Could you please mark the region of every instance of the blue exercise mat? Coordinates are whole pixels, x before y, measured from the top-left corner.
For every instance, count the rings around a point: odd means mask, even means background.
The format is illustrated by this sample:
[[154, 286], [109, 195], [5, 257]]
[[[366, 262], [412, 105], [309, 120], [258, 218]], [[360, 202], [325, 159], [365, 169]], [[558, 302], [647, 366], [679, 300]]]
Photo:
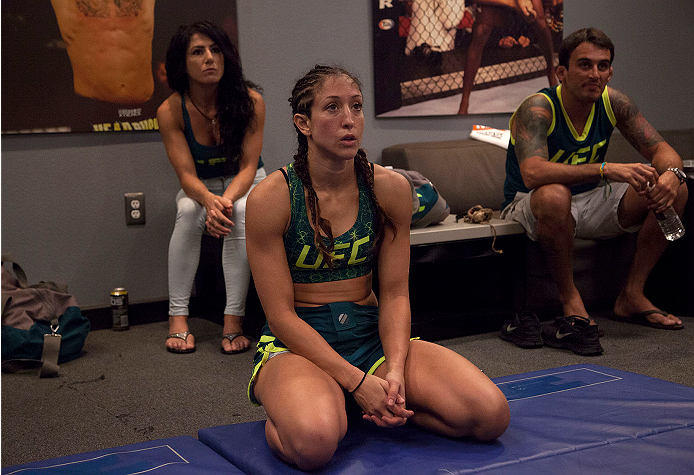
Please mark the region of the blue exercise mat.
[[2, 470], [2, 475], [92, 475], [96, 474], [125, 475], [145, 474], [150, 475], [199, 475], [244, 474], [240, 470], [193, 437], [182, 436], [178, 437], [163, 439], [52, 459], [4, 468]]
[[[316, 474], [377, 474], [381, 475], [490, 473], [497, 474], [666, 474], [694, 474], [694, 388], [609, 368], [586, 364], [557, 368], [493, 379], [510, 401], [511, 423], [506, 433], [495, 442], [485, 443], [441, 437], [419, 429], [412, 424], [393, 429], [382, 429], [361, 420], [351, 420], [349, 428], [332, 461]], [[207, 428], [199, 431], [198, 439], [248, 474], [303, 473], [282, 462], [271, 453], [264, 436], [264, 421]]]

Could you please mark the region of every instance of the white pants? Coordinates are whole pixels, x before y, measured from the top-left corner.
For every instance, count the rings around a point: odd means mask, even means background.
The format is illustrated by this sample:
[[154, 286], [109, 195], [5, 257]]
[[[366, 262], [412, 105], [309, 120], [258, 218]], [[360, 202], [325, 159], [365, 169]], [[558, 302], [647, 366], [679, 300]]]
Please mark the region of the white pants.
[[[202, 235], [205, 229], [206, 210], [201, 204], [187, 196], [181, 188], [176, 197], [177, 211], [175, 225], [170, 241], [168, 256], [169, 316], [189, 315], [188, 305], [199, 262]], [[226, 300], [225, 315], [245, 316], [246, 298], [250, 280], [250, 270], [247, 258], [245, 236], [245, 207], [248, 193], [267, 175], [262, 167], [257, 170], [254, 181], [247, 193], [233, 204], [231, 232], [223, 239], [222, 262], [226, 291]], [[228, 176], [202, 180], [210, 192], [221, 196], [235, 176]]]

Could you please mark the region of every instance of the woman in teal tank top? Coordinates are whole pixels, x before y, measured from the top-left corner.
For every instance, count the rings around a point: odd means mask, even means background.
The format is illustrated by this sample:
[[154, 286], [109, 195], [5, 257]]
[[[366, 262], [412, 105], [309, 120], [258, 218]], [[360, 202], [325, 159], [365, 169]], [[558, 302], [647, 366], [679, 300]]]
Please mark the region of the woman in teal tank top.
[[[369, 162], [360, 146], [364, 127], [361, 85], [351, 74], [339, 68], [317, 66], [296, 83], [291, 101], [299, 145], [293, 164], [270, 175], [250, 193], [247, 206], [248, 221], [247, 232], [249, 261], [267, 322], [259, 342], [248, 392], [251, 401], [264, 406], [267, 416], [265, 435], [269, 446], [279, 458], [304, 470], [316, 470], [329, 462], [348, 428], [348, 411], [382, 427], [395, 427], [409, 422], [447, 436], [491, 440], [501, 435], [509, 424], [509, 408], [503, 393], [473, 364], [448, 348], [411, 338], [408, 281], [412, 200], [409, 184], [401, 175]], [[378, 264], [379, 298], [372, 292], [373, 267]]]
[[180, 27], [172, 38], [166, 56], [167, 80], [174, 93], [162, 103], [157, 112], [159, 127], [168, 157], [181, 184], [181, 189], [176, 197], [177, 211], [176, 220], [169, 246], [169, 333], [166, 340], [166, 350], [176, 353], [189, 353], [195, 351], [195, 342], [188, 326], [189, 300], [198, 264], [202, 234], [206, 230], [214, 237], [223, 238], [222, 262], [226, 289], [226, 302], [221, 352], [231, 354], [246, 351], [250, 343], [241, 331], [250, 276], [245, 245], [245, 203], [249, 191], [266, 176], [260, 156], [262, 146], [265, 111], [264, 102], [255, 85], [244, 79], [237, 51], [224, 30], [209, 22], [199, 22]]

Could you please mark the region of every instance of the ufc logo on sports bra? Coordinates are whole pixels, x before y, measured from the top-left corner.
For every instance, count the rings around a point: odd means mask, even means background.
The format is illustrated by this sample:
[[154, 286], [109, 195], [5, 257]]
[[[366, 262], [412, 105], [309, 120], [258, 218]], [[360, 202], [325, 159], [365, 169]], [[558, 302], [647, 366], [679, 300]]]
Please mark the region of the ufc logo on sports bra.
[[[360, 246], [361, 246], [369, 242], [370, 238], [371, 237], [367, 236], [353, 242], [345, 243], [335, 244], [333, 252], [330, 254], [335, 261], [346, 258], [349, 253], [349, 259], [346, 265], [355, 265], [364, 261], [366, 257], [357, 258]], [[318, 256], [315, 262], [311, 264], [304, 262], [311, 248], [309, 245], [304, 245], [303, 249], [295, 264], [295, 268], [316, 269], [322, 264], [323, 258], [322, 254], [318, 253]], [[346, 250], [351, 248], [352, 250], [338, 255], [337, 251]], [[327, 268], [327, 263], [322, 267]]]
[[603, 148], [607, 142], [607, 139], [600, 142], [595, 144], [591, 147], [586, 147], [579, 149], [564, 159], [562, 160], [565, 150], [560, 150], [549, 160], [552, 162], [559, 162], [574, 165], [586, 163], [593, 163], [597, 161], [603, 161], [602, 158], [606, 152]]

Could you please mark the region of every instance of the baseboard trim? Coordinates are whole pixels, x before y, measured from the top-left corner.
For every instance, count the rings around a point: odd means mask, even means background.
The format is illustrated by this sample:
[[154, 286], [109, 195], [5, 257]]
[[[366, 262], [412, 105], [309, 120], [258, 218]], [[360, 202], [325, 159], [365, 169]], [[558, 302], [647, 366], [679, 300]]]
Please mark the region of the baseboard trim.
[[[149, 323], [159, 322], [168, 320], [168, 300], [151, 302], [134, 304], [130, 304], [128, 308], [128, 320], [130, 326]], [[94, 308], [86, 310], [82, 310], [83, 315], [88, 318], [91, 324], [91, 330], [111, 329], [113, 325], [112, 312], [111, 307], [106, 307], [102, 308]]]
[[[168, 321], [168, 300], [163, 300], [143, 303], [130, 304], [128, 310], [129, 326]], [[191, 298], [189, 308], [191, 318], [202, 318], [223, 325], [224, 295], [213, 298], [207, 296]], [[243, 329], [246, 334], [258, 338], [265, 322], [265, 317], [254, 288], [251, 284], [251, 291], [247, 300], [246, 311], [246, 317], [244, 318]], [[111, 307], [83, 309], [82, 314], [90, 320], [91, 330], [111, 329], [113, 324]]]

